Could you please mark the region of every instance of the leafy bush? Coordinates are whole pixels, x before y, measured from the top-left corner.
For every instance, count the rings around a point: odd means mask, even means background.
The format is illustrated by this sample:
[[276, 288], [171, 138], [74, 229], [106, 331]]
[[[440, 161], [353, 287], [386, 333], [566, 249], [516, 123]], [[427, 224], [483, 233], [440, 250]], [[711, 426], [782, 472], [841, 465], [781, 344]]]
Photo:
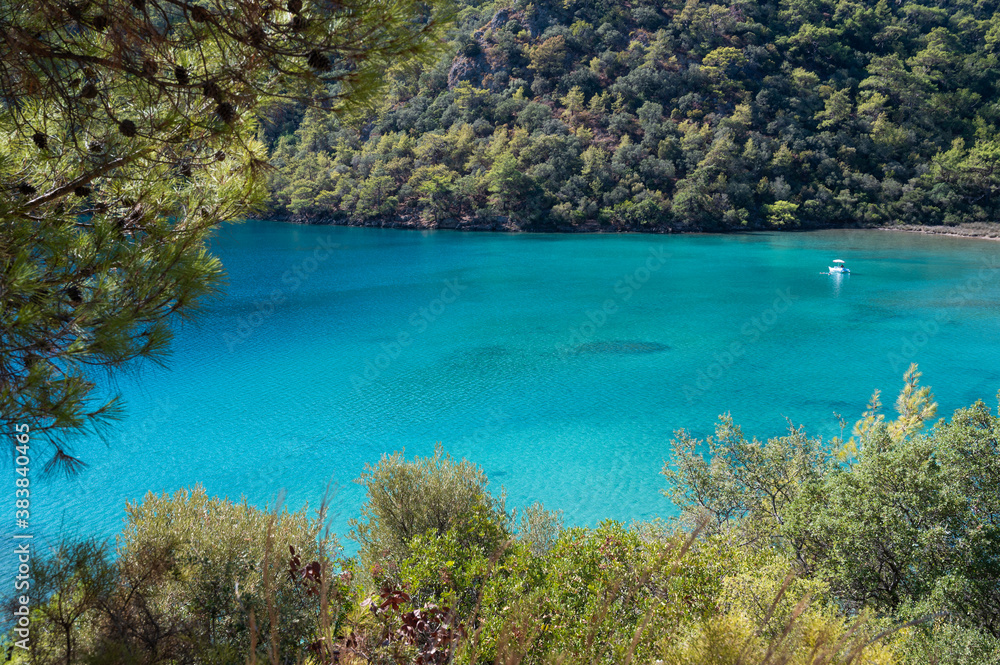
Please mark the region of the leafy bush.
[[200, 486], [171, 496], [148, 494], [142, 502], [128, 503], [126, 525], [119, 538], [117, 558], [112, 560], [105, 546], [89, 541], [63, 543], [36, 564], [36, 588], [39, 605], [34, 611], [32, 646], [27, 658], [30, 663], [244, 663], [249, 655], [267, 658], [268, 653], [282, 653], [288, 658], [304, 655], [320, 636], [322, 626], [330, 624], [336, 632], [351, 602], [345, 578], [332, 577], [330, 556], [337, 550], [336, 540], [322, 533], [323, 515], [310, 520], [305, 512], [271, 514], [242, 503], [208, 497]]
[[239, 503], [207, 496], [202, 486], [189, 491], [181, 490], [172, 496], [148, 494], [143, 501], [127, 504], [125, 528], [119, 538], [119, 568], [127, 575], [151, 569], [158, 562], [165, 562], [155, 588], [150, 590], [148, 604], [164, 617], [187, 617], [194, 627], [195, 637], [206, 649], [245, 656], [251, 649], [250, 613], [263, 629], [261, 649], [267, 648], [269, 621], [280, 622], [280, 651], [291, 653], [312, 641], [316, 628], [316, 605], [303, 585], [289, 574], [289, 560], [296, 555], [306, 562], [319, 561], [328, 566], [338, 547], [335, 539], [323, 533], [323, 515], [310, 519], [305, 508], [295, 513], [284, 511], [274, 515], [249, 505], [245, 498]]
[[563, 525], [562, 511], [548, 511], [540, 502], [536, 502], [521, 511], [518, 537], [527, 544], [533, 555], [538, 556], [543, 555], [551, 549], [556, 542]]
[[487, 556], [499, 548], [509, 535], [510, 527], [503, 494], [496, 498], [486, 490], [488, 481], [481, 468], [465, 460], [456, 463], [439, 445], [432, 456], [406, 461], [401, 452], [383, 456], [377, 466], [366, 465], [364, 473], [356, 481], [366, 488], [367, 500], [361, 510], [361, 519], [351, 519], [351, 537], [361, 544], [360, 556], [364, 569], [369, 570], [384, 563], [397, 567], [410, 555], [409, 545], [414, 538], [430, 533], [439, 537], [451, 533], [457, 545], [465, 551], [485, 552]]
[[912, 366], [896, 404], [898, 418], [886, 420], [877, 394], [848, 439], [812, 440], [799, 428], [765, 442], [749, 439], [725, 416], [713, 438], [704, 443], [679, 433], [673, 466], [665, 469], [673, 499], [685, 510], [680, 521], [562, 528], [559, 514], [536, 504], [524, 510], [516, 538], [502, 497], [493, 497], [480, 467], [442, 452], [407, 462], [401, 453], [386, 456], [360, 476], [369, 496], [352, 534], [361, 542], [362, 575], [349, 560], [333, 576], [335, 541], [322, 531], [322, 514], [310, 520], [304, 512], [270, 514], [241, 503], [209, 498], [201, 487], [130, 504], [115, 560], [99, 542], [64, 543], [36, 565], [36, 587], [42, 602], [32, 611], [33, 651], [15, 651], [15, 662], [108, 664], [286, 662], [439, 665], [450, 663], [745, 665], [924, 664], [975, 665], [1000, 663], [998, 536], [1000, 505], [1000, 418], [979, 402], [926, 429], [937, 407]]
[[[900, 623], [916, 620], [903, 653], [955, 662], [977, 662], [971, 654], [989, 653], [1000, 636], [1000, 522], [1000, 420], [981, 401], [925, 431], [925, 423], [936, 414], [936, 405], [928, 388], [919, 387], [920, 373], [911, 365], [896, 403], [897, 419], [886, 421], [877, 392], [849, 441], [809, 439], [800, 430], [766, 443], [748, 442], [730, 420], [724, 418], [716, 437], [706, 442], [712, 459], [706, 461], [698, 451], [703, 443], [681, 434], [674, 443], [674, 465], [663, 470], [672, 486], [669, 493], [686, 514], [706, 510], [718, 532], [738, 534], [753, 547], [771, 547], [796, 561], [805, 577], [823, 586], [848, 613], [874, 612], [885, 621]], [[952, 646], [942, 635], [956, 635]]]

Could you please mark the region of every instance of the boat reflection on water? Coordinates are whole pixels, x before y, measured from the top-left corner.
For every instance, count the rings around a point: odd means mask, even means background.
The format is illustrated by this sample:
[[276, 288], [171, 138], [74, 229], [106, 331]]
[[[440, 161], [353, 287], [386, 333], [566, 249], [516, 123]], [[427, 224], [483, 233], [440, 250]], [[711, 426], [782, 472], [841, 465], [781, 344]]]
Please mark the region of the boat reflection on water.
[[833, 293], [835, 297], [839, 297], [842, 286], [845, 280], [849, 278], [850, 274], [849, 272], [831, 272], [830, 274], [832, 278], [833, 288]]
[[832, 278], [834, 288], [833, 290], [835, 298], [839, 296], [842, 284], [846, 276], [850, 276], [850, 270], [846, 267], [844, 259], [837, 259], [832, 261], [833, 265], [828, 268], [828, 272], [823, 274], [829, 274]]

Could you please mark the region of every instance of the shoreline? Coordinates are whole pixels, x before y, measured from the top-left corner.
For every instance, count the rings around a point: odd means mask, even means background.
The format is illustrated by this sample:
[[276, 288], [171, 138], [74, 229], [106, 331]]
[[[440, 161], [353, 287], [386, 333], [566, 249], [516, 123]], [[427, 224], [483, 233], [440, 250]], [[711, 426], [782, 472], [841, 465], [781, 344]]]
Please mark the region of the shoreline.
[[872, 227], [873, 230], [877, 230], [912, 233], [924, 235], [936, 235], [949, 237], [996, 241], [1000, 241], [1000, 223], [994, 224], [995, 228], [987, 229], [979, 228], [983, 223], [975, 223], [976, 228], [970, 228], [966, 225], [950, 226], [908, 225], [897, 227]]
[[512, 223], [506, 217], [499, 217], [493, 222], [468, 222], [452, 219], [430, 222], [423, 220], [416, 216], [404, 216], [394, 220], [383, 220], [357, 221], [327, 217], [311, 218], [282, 214], [266, 216], [254, 216], [246, 219], [278, 222], [312, 226], [338, 226], [406, 230], [449, 230], [467, 232], [532, 233], [599, 234], [643, 234], [660, 235], [683, 234], [740, 234], [760, 232], [790, 233], [829, 230], [863, 230], [901, 232], [980, 240], [1000, 241], [1000, 223], [971, 222], [952, 226], [914, 225], [872, 226], [868, 227], [827, 225], [781, 229], [775, 228], [711, 230], [707, 229], [680, 229], [665, 225], [641, 228], [605, 226], [595, 223], [577, 226], [560, 225], [525, 227]]

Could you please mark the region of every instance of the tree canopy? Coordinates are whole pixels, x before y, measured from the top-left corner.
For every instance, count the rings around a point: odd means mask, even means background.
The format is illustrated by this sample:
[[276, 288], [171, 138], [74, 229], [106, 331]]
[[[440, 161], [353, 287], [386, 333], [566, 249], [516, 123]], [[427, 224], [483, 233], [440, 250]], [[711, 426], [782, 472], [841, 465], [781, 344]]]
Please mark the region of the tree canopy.
[[[661, 230], [767, 229], [812, 226], [987, 222], [997, 219], [998, 46], [1000, 23], [996, 2], [901, 0], [897, 2], [698, 0], [611, 2], [588, 0], [485, 3], [463, 2], [449, 52], [428, 67], [392, 69], [392, 92], [373, 117], [351, 124], [309, 113], [274, 134], [271, 214], [372, 225]], [[435, 194], [429, 197], [423, 168], [435, 167]]]

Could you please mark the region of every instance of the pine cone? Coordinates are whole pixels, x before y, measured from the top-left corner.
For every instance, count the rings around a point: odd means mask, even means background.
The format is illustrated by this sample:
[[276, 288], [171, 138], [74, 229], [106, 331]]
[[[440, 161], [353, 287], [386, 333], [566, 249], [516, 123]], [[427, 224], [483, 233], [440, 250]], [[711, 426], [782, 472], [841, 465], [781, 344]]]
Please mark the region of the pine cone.
[[118, 126], [119, 131], [123, 136], [128, 137], [134, 137], [137, 132], [137, 128], [134, 122], [130, 120], [125, 120], [120, 122]]
[[174, 74], [175, 78], [179, 84], [184, 85], [188, 85], [190, 81], [189, 75], [186, 69], [182, 66], [177, 66], [174, 70]]
[[89, 186], [81, 185], [74, 188], [74, 194], [79, 197], [83, 198], [89, 196], [92, 190]]
[[331, 68], [331, 64], [329, 58], [324, 54], [316, 50], [311, 50], [307, 56], [307, 62], [310, 67], [318, 71], [329, 71]]
[[47, 148], [47, 136], [41, 132], [37, 132], [32, 135], [32, 140], [39, 149], [44, 150]]
[[217, 101], [221, 101], [222, 95], [222, 89], [214, 82], [210, 81], [203, 84], [203, 92], [205, 96], [215, 99]]
[[236, 114], [234, 106], [228, 102], [223, 102], [217, 106], [216, 113], [222, 121], [230, 125], [236, 118]]
[[247, 41], [254, 46], [259, 46], [266, 41], [266, 35], [263, 29], [258, 26], [253, 26], [248, 30], [247, 37]]

